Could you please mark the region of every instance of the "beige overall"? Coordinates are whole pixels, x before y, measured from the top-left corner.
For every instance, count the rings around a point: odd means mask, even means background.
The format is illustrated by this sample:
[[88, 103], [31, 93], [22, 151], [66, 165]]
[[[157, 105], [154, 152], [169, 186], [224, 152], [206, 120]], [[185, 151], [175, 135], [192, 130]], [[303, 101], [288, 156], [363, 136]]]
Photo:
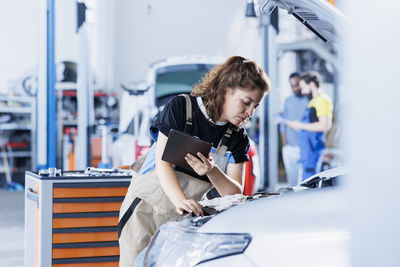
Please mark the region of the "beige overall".
[[[164, 192], [160, 184], [157, 176], [155, 170], [142, 174], [136, 173], [140, 168], [144, 161], [144, 159], [135, 162], [132, 166], [134, 174], [120, 210], [118, 230], [119, 234], [120, 258], [119, 265], [123, 267], [127, 266], [131, 267], [137, 256], [149, 243], [153, 235], [160, 225], [168, 221], [177, 216], [176, 208]], [[212, 184], [193, 177], [187, 174], [177, 171], [175, 171], [178, 180], [181, 187], [188, 199], [192, 199], [199, 201], [206, 192], [212, 188]], [[226, 160], [225, 153], [228, 147], [222, 144], [221, 140], [213, 157], [217, 165], [224, 171], [226, 167]], [[190, 99], [187, 95], [184, 95], [186, 99], [186, 121], [191, 123], [192, 111]], [[224, 137], [229, 138], [232, 132], [229, 127]]]

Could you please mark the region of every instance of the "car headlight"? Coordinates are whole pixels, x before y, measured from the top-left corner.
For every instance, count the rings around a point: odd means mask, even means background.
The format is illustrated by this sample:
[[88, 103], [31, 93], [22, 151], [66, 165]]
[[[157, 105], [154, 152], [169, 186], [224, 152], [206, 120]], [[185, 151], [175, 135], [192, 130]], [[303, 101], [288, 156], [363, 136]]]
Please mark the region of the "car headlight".
[[148, 267], [161, 266], [192, 266], [213, 259], [226, 256], [243, 253], [251, 241], [251, 236], [246, 233], [202, 233], [195, 230], [177, 226], [167, 223], [159, 228], [148, 247], [144, 261], [144, 266]]

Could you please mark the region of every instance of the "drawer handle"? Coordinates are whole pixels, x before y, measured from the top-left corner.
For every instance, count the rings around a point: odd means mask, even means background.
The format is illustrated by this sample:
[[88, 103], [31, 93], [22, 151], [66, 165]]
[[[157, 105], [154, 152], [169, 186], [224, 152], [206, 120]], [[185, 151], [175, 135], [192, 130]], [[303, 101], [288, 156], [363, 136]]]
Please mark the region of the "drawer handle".
[[36, 202], [39, 208], [39, 196], [32, 188], [28, 188], [26, 192], [27, 196], [27, 198], [31, 200]]

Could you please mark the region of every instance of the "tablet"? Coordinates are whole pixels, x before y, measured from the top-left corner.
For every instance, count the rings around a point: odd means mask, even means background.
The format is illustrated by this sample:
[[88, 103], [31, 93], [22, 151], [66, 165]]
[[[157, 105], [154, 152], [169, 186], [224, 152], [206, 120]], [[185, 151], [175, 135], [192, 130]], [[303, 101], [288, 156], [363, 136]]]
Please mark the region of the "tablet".
[[186, 161], [185, 156], [189, 153], [197, 157], [198, 152], [202, 153], [203, 155], [207, 157], [211, 148], [211, 144], [198, 138], [184, 133], [174, 129], [171, 129], [169, 133], [167, 142], [162, 156], [162, 160], [172, 163], [179, 167], [189, 171], [194, 173], [194, 171]]

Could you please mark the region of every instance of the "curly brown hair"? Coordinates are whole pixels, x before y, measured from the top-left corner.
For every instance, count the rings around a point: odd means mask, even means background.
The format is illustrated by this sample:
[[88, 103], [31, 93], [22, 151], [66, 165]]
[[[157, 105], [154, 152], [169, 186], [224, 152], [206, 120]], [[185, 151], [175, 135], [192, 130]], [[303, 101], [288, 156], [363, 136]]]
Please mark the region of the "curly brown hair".
[[259, 90], [265, 93], [268, 93], [270, 89], [270, 81], [267, 75], [259, 65], [253, 61], [247, 59], [240, 56], [232, 56], [223, 63], [215, 66], [209, 71], [199, 83], [195, 85], [191, 92], [191, 95], [202, 97], [203, 102], [210, 117], [213, 121], [217, 121], [220, 117], [222, 113], [226, 93], [228, 88], [230, 88], [234, 90], [238, 88], [245, 90]]

